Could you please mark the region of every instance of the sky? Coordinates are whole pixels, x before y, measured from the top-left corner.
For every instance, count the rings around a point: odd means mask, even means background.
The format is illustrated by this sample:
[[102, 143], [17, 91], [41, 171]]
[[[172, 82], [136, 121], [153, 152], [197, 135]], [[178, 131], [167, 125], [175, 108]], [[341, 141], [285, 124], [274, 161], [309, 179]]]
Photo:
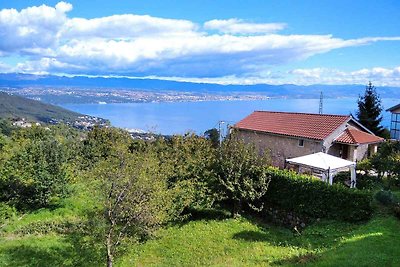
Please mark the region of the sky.
[[249, 0], [245, 1], [211, 0], [145, 0], [50, 1], [22, 0], [10, 1], [0, 0], [0, 73], [20, 73], [117, 77], [136, 77], [159, 78], [171, 80], [228, 84], [254, 84], [258, 83], [279, 84], [366, 84], [371, 81], [378, 86], [400, 86], [400, 0], [317, 0]]

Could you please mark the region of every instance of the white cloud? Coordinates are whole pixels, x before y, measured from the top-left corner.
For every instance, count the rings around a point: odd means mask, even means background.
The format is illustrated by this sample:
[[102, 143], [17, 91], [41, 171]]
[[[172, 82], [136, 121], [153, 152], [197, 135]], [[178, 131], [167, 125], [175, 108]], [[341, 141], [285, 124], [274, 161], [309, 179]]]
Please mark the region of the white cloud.
[[285, 23], [247, 23], [240, 19], [232, 18], [234, 19], [222, 20], [216, 19], [208, 21], [204, 23], [204, 28], [210, 30], [216, 30], [222, 33], [235, 34], [250, 34], [269, 33], [273, 33], [281, 30], [287, 27]]
[[[0, 56], [21, 56], [29, 59], [16, 65], [16, 70], [23, 72], [116, 75], [138, 76], [193, 77], [217, 80], [224, 76], [224, 81], [235, 80], [242, 80], [246, 82], [266, 80], [275, 81], [282, 78], [275, 72], [270, 72], [270, 67], [303, 60], [313, 56], [341, 48], [359, 46], [381, 41], [399, 41], [400, 37], [371, 37], [352, 39], [335, 38], [331, 35], [287, 35], [275, 33], [287, 26], [283, 23], [250, 23], [237, 19], [206, 21], [202, 27], [188, 20], [158, 18], [146, 15], [123, 14], [89, 19], [67, 17], [68, 12], [73, 8], [71, 4], [61, 1], [54, 8], [44, 5], [20, 10], [10, 9], [0, 10]], [[298, 69], [286, 74], [300, 82], [317, 81], [321, 79], [334, 82], [332, 75], [327, 75], [328, 70], [318, 69]], [[360, 70], [352, 75], [359, 76], [374, 75], [383, 79], [395, 74], [388, 74], [387, 70], [376, 69], [374, 70]], [[220, 33], [211, 33], [203, 30], [216, 30]]]
[[133, 38], [149, 36], [178, 36], [182, 35], [187, 36], [197, 35], [197, 25], [190, 21], [184, 20], [168, 19], [152, 17], [147, 15], [140, 15], [126, 14], [124, 15], [115, 15], [106, 17], [90, 19], [78, 18], [72, 18], [66, 22], [61, 32], [61, 36], [66, 39], [71, 38], [91, 38], [95, 37], [100, 38]]
[[208, 77], [204, 78], [192, 77], [181, 77], [177, 76], [173, 77], [147, 76], [146, 78], [155, 79], [161, 79], [188, 82], [202, 83], [229, 84], [243, 85], [264, 84], [272, 84], [276, 85], [287, 84], [308, 85], [321, 84], [337, 85], [352, 84], [365, 84], [369, 81], [373, 81], [374, 85], [379, 86], [389, 86], [400, 87], [400, 66], [392, 68], [387, 68], [377, 67], [369, 69], [363, 69], [351, 71], [344, 71], [336, 69], [325, 68], [295, 69], [288, 71], [266, 71], [262, 74], [258, 75], [246, 75], [242, 76], [234, 75], [230, 75], [219, 77]]
[[400, 66], [391, 68], [376, 67], [368, 69], [366, 68], [353, 71], [343, 71], [336, 69], [323, 68], [303, 69], [297, 69], [293, 70], [288, 73], [291, 80], [296, 84], [307, 84], [305, 85], [314, 84], [364, 84], [369, 81], [374, 81], [374, 84], [382, 86], [400, 86]]
[[58, 32], [67, 20], [66, 13], [72, 9], [72, 5], [63, 2], [59, 2], [54, 8], [45, 5], [29, 7], [20, 11], [13, 9], [4, 9], [0, 10], [0, 56], [3, 55], [12, 53], [23, 54], [47, 54], [52, 47], [56, 44], [57, 36]]

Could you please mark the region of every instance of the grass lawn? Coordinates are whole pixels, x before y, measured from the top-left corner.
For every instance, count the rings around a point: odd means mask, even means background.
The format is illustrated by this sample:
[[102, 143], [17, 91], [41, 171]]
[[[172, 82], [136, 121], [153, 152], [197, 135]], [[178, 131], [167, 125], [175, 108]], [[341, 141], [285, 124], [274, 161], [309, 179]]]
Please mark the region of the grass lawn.
[[379, 214], [367, 223], [358, 225], [329, 221], [319, 222], [309, 227], [299, 236], [284, 228], [269, 226], [259, 226], [244, 218], [240, 219], [206, 220], [192, 221], [186, 224], [174, 226], [161, 231], [158, 238], [133, 248], [125, 255], [118, 264], [122, 266], [186, 266], [257, 266], [280, 265], [288, 266], [300, 264], [305, 264], [313, 266], [400, 266], [400, 221], [392, 216], [387, 216]]
[[[124, 248], [124, 253], [117, 258], [114, 266], [269, 266], [273, 265], [288, 266], [298, 265], [323, 266], [400, 266], [400, 220], [391, 215], [388, 209], [376, 204], [377, 211], [372, 219], [368, 222], [357, 224], [334, 221], [320, 221], [309, 226], [299, 235], [285, 228], [258, 223], [248, 218], [231, 219], [226, 213], [218, 211], [199, 213], [190, 220], [166, 227], [158, 231], [153, 239], [141, 244], [132, 243]], [[45, 209], [14, 219], [0, 229], [0, 266], [105, 266], [103, 243], [89, 235], [84, 235], [80, 232], [84, 209], [90, 201], [81, 196], [76, 199], [67, 199], [62, 207], [52, 210]]]
[[[371, 220], [365, 223], [355, 224], [332, 221], [321, 221], [309, 226], [299, 235], [280, 227], [259, 224], [247, 218], [234, 219], [228, 218], [222, 213], [215, 212], [213, 216], [199, 216], [195, 219], [170, 226], [158, 231], [155, 238], [145, 243], [131, 245], [126, 248], [124, 254], [116, 259], [116, 266], [267, 266], [275, 265], [288, 266], [298, 265], [325, 266], [400, 266], [400, 221], [383, 209], [377, 212]], [[103, 245], [90, 236], [81, 236], [78, 231], [65, 230], [71, 225], [79, 224], [79, 208], [75, 210], [70, 206], [51, 211], [42, 210], [11, 222], [0, 229], [0, 266], [105, 266]]]

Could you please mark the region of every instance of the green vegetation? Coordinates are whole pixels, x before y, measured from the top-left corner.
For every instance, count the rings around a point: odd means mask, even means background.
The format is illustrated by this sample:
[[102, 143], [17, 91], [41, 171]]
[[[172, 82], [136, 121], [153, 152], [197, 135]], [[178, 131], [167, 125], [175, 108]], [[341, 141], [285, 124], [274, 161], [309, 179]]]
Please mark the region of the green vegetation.
[[[305, 263], [319, 265], [342, 265], [370, 264], [387, 265], [398, 264], [398, 232], [400, 224], [394, 215], [398, 216], [400, 207], [396, 199], [400, 192], [394, 187], [388, 199], [387, 192], [373, 200], [371, 191], [349, 189], [339, 185], [329, 186], [310, 177], [268, 167], [268, 156], [258, 156], [254, 149], [233, 138], [224, 140], [221, 147], [217, 147], [208, 139], [191, 134], [164, 139], [159, 138], [149, 142], [134, 140], [124, 131], [111, 128], [97, 128], [85, 133], [61, 125], [49, 127], [36, 127], [12, 130], [9, 134], [0, 136], [0, 266], [99, 266], [103, 265], [132, 266], [152, 265], [157, 266], [186, 266], [215, 265], [220, 266], [289, 265]], [[300, 232], [267, 224], [266, 205], [315, 218]], [[378, 254], [367, 254], [372, 249]], [[349, 250], [353, 257], [348, 257]]]
[[73, 122], [79, 118], [82, 114], [70, 111], [60, 107], [48, 104], [43, 103], [39, 101], [29, 99], [18, 96], [12, 95], [2, 92], [0, 92], [0, 118], [17, 119], [24, 118], [29, 121], [33, 121], [42, 122], [46, 123], [52, 120], [67, 122]]
[[[172, 224], [157, 231], [154, 238], [144, 243], [130, 243], [124, 245], [124, 254], [116, 260], [115, 266], [289, 266], [297, 265], [326, 266], [396, 266], [400, 264], [398, 253], [400, 249], [399, 237], [400, 225], [399, 220], [383, 211], [374, 216], [369, 222], [359, 224], [330, 221], [320, 221], [309, 226], [300, 235], [283, 228], [260, 223], [256, 220], [243, 217], [232, 220], [228, 212], [217, 211], [200, 214], [180, 223]], [[104, 249], [101, 243], [91, 235], [84, 235], [78, 227], [81, 219], [79, 203], [66, 203], [67, 207], [59, 208], [55, 210], [41, 210], [10, 222], [7, 226], [2, 228], [0, 243], [0, 266], [104, 266]], [[74, 230], [67, 232], [59, 227], [64, 224], [75, 225]]]
[[[267, 172], [267, 167], [270, 159], [265, 155], [259, 156], [254, 147], [239, 141], [232, 138], [225, 141], [220, 148], [218, 161], [216, 165], [216, 169], [218, 174], [218, 180], [220, 187], [225, 199], [229, 200], [232, 204], [232, 216], [235, 217], [241, 212], [244, 204], [254, 203], [264, 196], [267, 191], [271, 178]], [[263, 208], [258, 208], [253, 205], [248, 205], [259, 212]]]
[[265, 196], [264, 201], [285, 210], [294, 211], [300, 214], [315, 218], [328, 218], [340, 220], [355, 221], [366, 220], [371, 216], [372, 212], [371, 202], [372, 196], [369, 191], [353, 190], [339, 184], [335, 184], [331, 186], [322, 182], [318, 179], [307, 176], [302, 176], [290, 171], [281, 170], [271, 168], [267, 172], [272, 178], [269, 188]]
[[370, 81], [368, 85], [367, 85], [363, 96], [359, 96], [358, 105], [357, 117], [359, 122], [375, 134], [383, 137], [388, 138], [388, 130], [383, 128], [380, 124], [383, 118], [381, 114], [382, 112], [382, 107], [381, 100], [374, 87]]

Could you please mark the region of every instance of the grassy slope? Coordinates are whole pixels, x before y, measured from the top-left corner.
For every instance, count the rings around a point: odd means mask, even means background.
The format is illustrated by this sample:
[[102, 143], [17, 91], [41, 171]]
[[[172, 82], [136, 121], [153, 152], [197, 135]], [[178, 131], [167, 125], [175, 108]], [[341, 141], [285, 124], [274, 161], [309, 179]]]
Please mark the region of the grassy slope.
[[[310, 226], [299, 236], [284, 228], [258, 224], [245, 218], [235, 220], [221, 216], [194, 220], [168, 227], [159, 231], [156, 238], [140, 245], [131, 245], [117, 261], [115, 266], [203, 266], [207, 265], [220, 266], [258, 266], [279, 265], [288, 266], [307, 263], [313, 266], [400, 266], [399, 252], [400, 248], [400, 221], [384, 211], [375, 215], [369, 222], [362, 224], [354, 224], [331, 221], [322, 221]], [[64, 207], [53, 210], [43, 210], [24, 216], [21, 220], [15, 219], [0, 229], [0, 266], [101, 266], [104, 262], [104, 252], [101, 243], [97, 242], [90, 236], [81, 236], [78, 231], [64, 231], [66, 225], [79, 225], [87, 201], [83, 198], [67, 200]]]
[[18, 96], [12, 95], [2, 92], [0, 92], [0, 118], [24, 118], [35, 121], [46, 122], [50, 119], [54, 119], [66, 121], [73, 121], [79, 116], [81, 116], [81, 114], [70, 111], [60, 107], [43, 103], [42, 102], [29, 99]]
[[366, 224], [356, 225], [334, 222], [321, 222], [306, 229], [300, 237], [285, 229], [274, 227], [262, 228], [245, 219], [237, 220], [230, 219], [219, 221], [199, 221], [191, 222], [181, 227], [175, 226], [163, 231], [159, 239], [150, 241], [138, 247], [125, 256], [120, 263], [123, 266], [131, 266], [135, 263], [140, 266], [247, 266], [290, 265], [305, 264], [314, 266], [400, 266], [400, 260], [398, 256], [400, 249], [400, 222], [392, 216], [379, 215]]

